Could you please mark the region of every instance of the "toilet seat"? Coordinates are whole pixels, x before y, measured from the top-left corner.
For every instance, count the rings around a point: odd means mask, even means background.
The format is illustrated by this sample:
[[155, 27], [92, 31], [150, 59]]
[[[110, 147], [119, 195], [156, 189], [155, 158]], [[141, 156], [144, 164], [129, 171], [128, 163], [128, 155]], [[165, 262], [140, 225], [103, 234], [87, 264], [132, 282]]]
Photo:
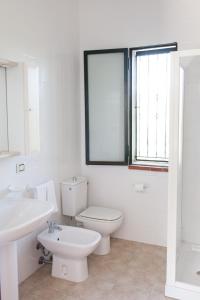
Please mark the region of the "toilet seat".
[[114, 209], [102, 207], [93, 206], [89, 207], [78, 215], [79, 219], [84, 218], [84, 219], [88, 219], [105, 222], [110, 222], [115, 221], [121, 218], [122, 217], [122, 213], [119, 211]]

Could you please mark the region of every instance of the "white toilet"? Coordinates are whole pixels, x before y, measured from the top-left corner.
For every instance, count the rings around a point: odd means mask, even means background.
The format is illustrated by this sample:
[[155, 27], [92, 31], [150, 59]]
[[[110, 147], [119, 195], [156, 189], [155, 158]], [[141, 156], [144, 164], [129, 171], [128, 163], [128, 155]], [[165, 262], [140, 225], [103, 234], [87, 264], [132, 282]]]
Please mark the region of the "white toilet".
[[94, 253], [100, 255], [104, 255], [110, 253], [110, 235], [117, 230], [120, 226], [122, 222], [123, 218], [122, 212], [114, 209], [102, 207], [92, 206], [87, 208], [87, 182], [86, 178], [82, 177], [74, 177], [62, 183], [62, 204], [63, 214], [67, 216], [75, 217], [76, 220], [82, 223], [85, 228], [97, 231], [101, 234], [102, 238]]
[[52, 233], [49, 233], [47, 229], [38, 235], [38, 239], [44, 247], [53, 253], [53, 257], [52, 276], [59, 278], [64, 279], [75, 282], [80, 282], [85, 280], [88, 276], [87, 256], [92, 253], [97, 246], [102, 236], [97, 232], [81, 228], [70, 226], [64, 226], [60, 225], [58, 230], [55, 229]]

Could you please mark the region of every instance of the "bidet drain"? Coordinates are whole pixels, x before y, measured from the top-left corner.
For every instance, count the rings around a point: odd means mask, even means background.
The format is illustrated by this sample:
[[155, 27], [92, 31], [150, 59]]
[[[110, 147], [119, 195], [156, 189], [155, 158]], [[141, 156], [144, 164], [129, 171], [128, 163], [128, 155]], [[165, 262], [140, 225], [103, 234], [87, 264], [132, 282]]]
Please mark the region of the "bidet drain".
[[200, 276], [200, 270], [195, 273]]

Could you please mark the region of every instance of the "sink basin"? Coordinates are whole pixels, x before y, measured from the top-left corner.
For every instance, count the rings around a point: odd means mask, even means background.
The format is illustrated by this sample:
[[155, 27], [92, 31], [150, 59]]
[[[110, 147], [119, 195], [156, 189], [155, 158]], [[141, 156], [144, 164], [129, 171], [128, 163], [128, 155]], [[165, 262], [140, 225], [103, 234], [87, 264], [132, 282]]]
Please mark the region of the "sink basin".
[[0, 265], [1, 277], [1, 300], [19, 300], [18, 291], [18, 274], [17, 251], [17, 245], [16, 241], [21, 238], [32, 232], [38, 228], [47, 221], [48, 217], [54, 212], [55, 208], [53, 204], [44, 200], [35, 199], [31, 198], [15, 197], [7, 197], [0, 199]]
[[41, 200], [29, 198], [5, 198], [0, 200], [0, 245], [5, 244], [12, 241], [15, 241], [21, 238], [30, 233], [39, 227], [43, 223], [48, 219], [49, 215], [53, 212], [54, 208], [53, 204]]

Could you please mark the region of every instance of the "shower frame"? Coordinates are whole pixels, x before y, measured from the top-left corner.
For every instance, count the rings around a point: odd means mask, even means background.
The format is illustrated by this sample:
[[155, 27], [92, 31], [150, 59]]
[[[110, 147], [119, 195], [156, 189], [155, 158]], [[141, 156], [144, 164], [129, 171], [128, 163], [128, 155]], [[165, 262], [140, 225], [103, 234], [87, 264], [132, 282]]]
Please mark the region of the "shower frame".
[[180, 73], [180, 59], [184, 57], [200, 56], [200, 49], [196, 49], [192, 50], [178, 51], [171, 54], [171, 77], [170, 100], [170, 151], [169, 166], [168, 189], [168, 217], [167, 250], [167, 275], [165, 289], [165, 295], [174, 299], [189, 300], [200, 300], [200, 286], [198, 286], [176, 280], [177, 252], [177, 248], [179, 244], [179, 231], [178, 224], [181, 222], [178, 210], [178, 204], [181, 199], [181, 191], [180, 187], [182, 180], [182, 162], [183, 128], [183, 115], [184, 101], [182, 96], [181, 98]]

